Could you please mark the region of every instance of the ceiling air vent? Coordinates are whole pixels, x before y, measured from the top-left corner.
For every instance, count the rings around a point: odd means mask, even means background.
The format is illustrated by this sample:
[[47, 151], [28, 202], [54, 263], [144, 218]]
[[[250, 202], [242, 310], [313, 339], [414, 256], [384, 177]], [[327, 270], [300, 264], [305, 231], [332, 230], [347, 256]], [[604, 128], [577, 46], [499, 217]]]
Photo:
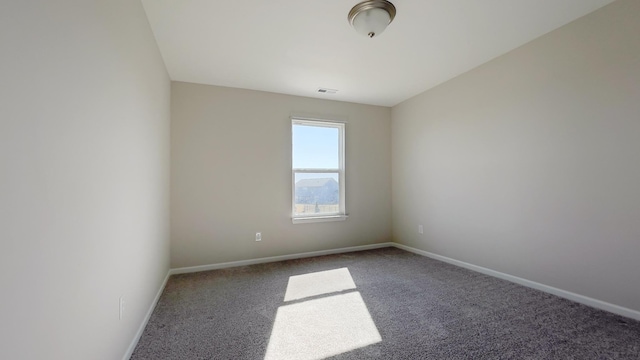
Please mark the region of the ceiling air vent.
[[318, 93], [327, 94], [334, 94], [339, 90], [334, 89], [322, 88], [318, 88], [317, 91]]

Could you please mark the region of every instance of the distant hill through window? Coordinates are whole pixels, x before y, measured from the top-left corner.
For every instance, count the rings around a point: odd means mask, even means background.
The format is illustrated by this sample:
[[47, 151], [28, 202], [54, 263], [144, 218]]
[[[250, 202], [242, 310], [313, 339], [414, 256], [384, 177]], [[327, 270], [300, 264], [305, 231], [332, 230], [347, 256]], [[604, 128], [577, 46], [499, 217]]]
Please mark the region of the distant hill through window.
[[295, 184], [296, 190], [296, 204], [307, 204], [330, 205], [335, 205], [339, 203], [339, 185], [337, 181], [332, 178], [315, 178], [313, 179], [304, 179], [300, 180]]

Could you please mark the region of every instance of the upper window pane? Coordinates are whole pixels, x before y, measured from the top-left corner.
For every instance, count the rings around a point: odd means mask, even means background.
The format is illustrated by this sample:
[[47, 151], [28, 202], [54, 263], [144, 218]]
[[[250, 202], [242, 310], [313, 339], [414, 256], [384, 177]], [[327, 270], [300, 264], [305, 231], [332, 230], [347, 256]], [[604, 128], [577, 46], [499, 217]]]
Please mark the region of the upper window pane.
[[339, 169], [339, 129], [335, 127], [314, 126], [299, 124], [293, 124], [292, 128], [293, 136], [293, 168], [300, 169]]

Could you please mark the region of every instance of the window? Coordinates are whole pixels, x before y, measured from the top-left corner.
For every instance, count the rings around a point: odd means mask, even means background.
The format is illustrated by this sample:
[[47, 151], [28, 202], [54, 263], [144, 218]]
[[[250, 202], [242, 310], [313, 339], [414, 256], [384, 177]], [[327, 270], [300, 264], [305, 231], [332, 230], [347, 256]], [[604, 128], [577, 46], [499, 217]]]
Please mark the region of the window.
[[345, 179], [344, 152], [345, 146], [344, 135], [345, 123], [292, 118], [292, 178], [293, 186], [292, 217], [294, 223], [346, 220], [345, 206]]

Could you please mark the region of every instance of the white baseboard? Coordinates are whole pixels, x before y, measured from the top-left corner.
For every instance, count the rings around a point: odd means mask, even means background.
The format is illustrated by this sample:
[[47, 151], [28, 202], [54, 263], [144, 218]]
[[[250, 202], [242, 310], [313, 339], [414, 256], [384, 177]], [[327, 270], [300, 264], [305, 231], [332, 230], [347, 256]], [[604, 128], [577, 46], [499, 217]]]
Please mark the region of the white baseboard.
[[122, 359], [125, 360], [129, 360], [133, 353], [146, 327], [155, 308], [166, 285], [170, 276], [170, 272], [168, 272], [164, 279], [164, 280], [158, 291], [147, 312], [135, 336], [127, 350]]
[[570, 300], [592, 307], [637, 320], [640, 320], [640, 311], [634, 310], [599, 300], [532, 281], [504, 273], [468, 263], [432, 253], [397, 243], [391, 243], [394, 247], [461, 267], [518, 284], [545, 292]]
[[309, 252], [286, 255], [261, 258], [237, 261], [198, 266], [177, 268], [171, 269], [169, 272], [170, 275], [181, 274], [205, 271], [227, 268], [265, 263], [304, 258], [327, 255], [360, 251], [382, 248], [394, 246], [394, 243], [386, 242], [387, 243], [382, 243], [334, 249]]

